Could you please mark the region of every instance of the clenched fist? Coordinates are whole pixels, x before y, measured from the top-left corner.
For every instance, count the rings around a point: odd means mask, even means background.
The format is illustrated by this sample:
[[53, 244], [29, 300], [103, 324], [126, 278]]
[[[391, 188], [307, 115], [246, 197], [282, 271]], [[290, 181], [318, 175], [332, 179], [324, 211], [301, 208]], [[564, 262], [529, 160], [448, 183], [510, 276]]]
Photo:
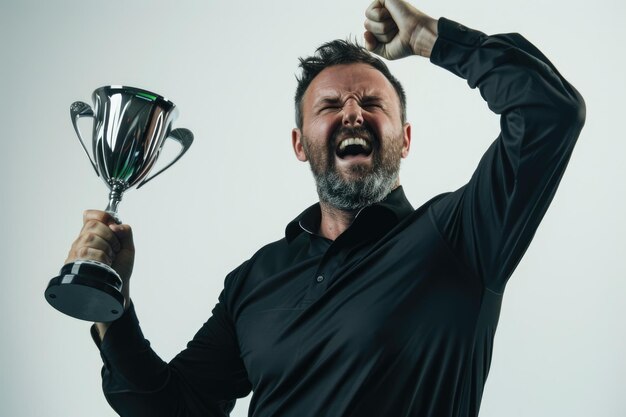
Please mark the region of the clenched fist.
[[116, 223], [115, 219], [104, 211], [94, 210], [86, 210], [83, 216], [83, 226], [78, 236], [71, 246], [65, 263], [69, 263], [79, 259], [99, 261], [112, 267], [119, 275], [123, 282], [122, 292], [125, 299], [125, 306], [129, 307], [129, 281], [133, 268], [135, 251], [133, 242], [132, 231], [129, 225]]
[[364, 35], [366, 48], [384, 58], [392, 60], [412, 55], [418, 55], [426, 57], [430, 57], [433, 46], [437, 38], [437, 20], [430, 17], [403, 0], [374, 0], [367, 9], [365, 13], [366, 17], [365, 26], [366, 31]]

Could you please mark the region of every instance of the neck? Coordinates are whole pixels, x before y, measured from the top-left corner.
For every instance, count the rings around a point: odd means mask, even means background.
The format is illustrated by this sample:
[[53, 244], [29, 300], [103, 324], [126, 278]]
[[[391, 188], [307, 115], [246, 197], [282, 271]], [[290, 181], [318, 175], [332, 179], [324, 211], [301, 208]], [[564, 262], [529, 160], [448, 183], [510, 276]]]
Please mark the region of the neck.
[[[360, 210], [342, 210], [324, 201], [320, 201], [321, 217], [319, 232], [320, 235], [326, 238], [334, 241], [340, 235], [351, 225]], [[391, 191], [394, 190], [401, 185], [398, 177]]]
[[337, 237], [343, 233], [353, 222], [358, 210], [343, 210], [335, 207], [324, 202], [320, 202], [321, 215], [321, 219], [319, 232], [321, 236], [334, 241]]

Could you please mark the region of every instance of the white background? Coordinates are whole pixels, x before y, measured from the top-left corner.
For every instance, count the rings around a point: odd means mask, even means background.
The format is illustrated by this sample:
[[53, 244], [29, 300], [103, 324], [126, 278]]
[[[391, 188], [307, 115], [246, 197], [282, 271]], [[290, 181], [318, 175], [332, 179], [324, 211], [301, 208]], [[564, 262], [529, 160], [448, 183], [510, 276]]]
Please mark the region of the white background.
[[[137, 254], [132, 291], [143, 329], [156, 351], [168, 361], [182, 348], [209, 315], [227, 273], [265, 243], [281, 238], [286, 223], [317, 198], [308, 166], [297, 162], [290, 147], [297, 57], [308, 55], [324, 41], [351, 36], [361, 39], [366, 0], [283, 0], [274, 2], [180, 1], [0, 1], [0, 79], [3, 85], [0, 100], [0, 227], [2, 232], [0, 304], [0, 416], [114, 416], [100, 391], [100, 356], [89, 335], [89, 324], [61, 315], [44, 302], [43, 290], [62, 264], [69, 247], [80, 228], [83, 208], [104, 208], [108, 190], [92, 170], [70, 124], [68, 108], [75, 99], [90, 102], [93, 89], [109, 83], [143, 87], [168, 97], [179, 106], [180, 116], [174, 127], [188, 127], [197, 139], [188, 154], [162, 176], [144, 188], [126, 193], [120, 208], [122, 219], [134, 226]], [[520, 32], [540, 48], [587, 100], [587, 122], [553, 203], [506, 291], [491, 370], [484, 394], [481, 416], [611, 416], [626, 416], [626, 325], [625, 198], [624, 78], [625, 6], [620, 0], [577, 1], [427, 0], [415, 5], [435, 17], [444, 16], [489, 33]], [[389, 64], [408, 92], [408, 118], [413, 124], [413, 149], [400, 174], [408, 197], [416, 207], [437, 193], [456, 189], [468, 179], [483, 151], [498, 133], [499, 122], [477, 94], [461, 80], [421, 58], [412, 58]], [[232, 415], [246, 416], [248, 400], [241, 400]]]

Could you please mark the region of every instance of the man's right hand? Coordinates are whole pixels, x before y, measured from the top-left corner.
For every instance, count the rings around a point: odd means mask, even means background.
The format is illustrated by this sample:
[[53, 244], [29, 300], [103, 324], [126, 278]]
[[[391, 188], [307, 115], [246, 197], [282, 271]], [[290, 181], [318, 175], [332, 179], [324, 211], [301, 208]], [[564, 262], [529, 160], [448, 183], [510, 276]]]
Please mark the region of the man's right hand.
[[[129, 307], [130, 302], [129, 291], [129, 282], [133, 268], [135, 252], [131, 227], [126, 224], [117, 224], [114, 218], [105, 212], [98, 210], [86, 210], [83, 215], [83, 226], [81, 231], [71, 247], [65, 263], [69, 263], [79, 259], [99, 261], [112, 267], [120, 276], [123, 282], [122, 292], [125, 299], [125, 308]], [[102, 337], [104, 332], [100, 331]]]

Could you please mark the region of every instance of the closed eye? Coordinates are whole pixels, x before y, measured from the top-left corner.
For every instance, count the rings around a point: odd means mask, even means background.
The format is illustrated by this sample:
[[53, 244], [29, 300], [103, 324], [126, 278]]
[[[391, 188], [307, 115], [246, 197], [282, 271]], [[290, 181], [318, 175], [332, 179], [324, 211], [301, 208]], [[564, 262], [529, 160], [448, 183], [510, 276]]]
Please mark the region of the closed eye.
[[341, 108], [342, 105], [339, 99], [333, 98], [326, 98], [321, 101], [318, 106], [319, 112], [329, 111], [333, 111]]
[[384, 108], [383, 103], [380, 99], [371, 97], [370, 97], [363, 99], [362, 104], [361, 104], [363, 108]]

